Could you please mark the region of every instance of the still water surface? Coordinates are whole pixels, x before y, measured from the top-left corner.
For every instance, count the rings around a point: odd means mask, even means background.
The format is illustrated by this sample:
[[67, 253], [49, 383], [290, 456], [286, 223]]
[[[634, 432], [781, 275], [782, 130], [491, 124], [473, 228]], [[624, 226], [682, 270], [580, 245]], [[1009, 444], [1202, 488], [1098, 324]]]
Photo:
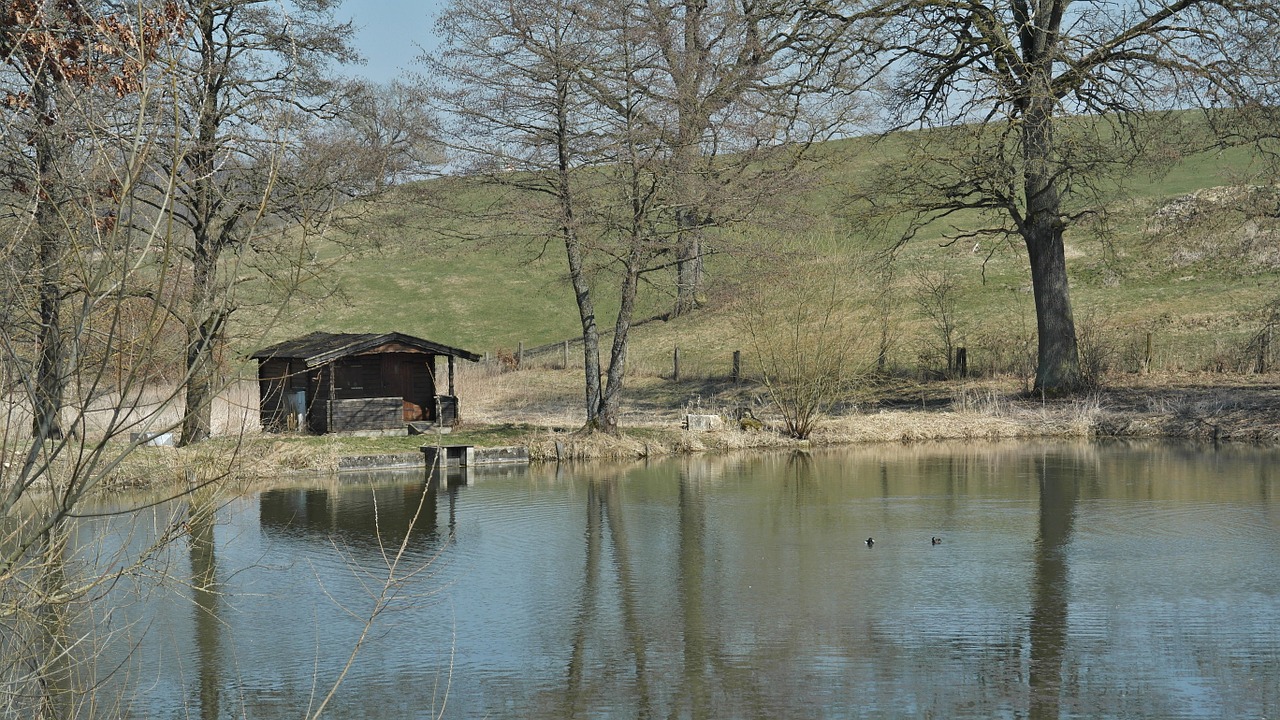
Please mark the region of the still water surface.
[[[1001, 718], [1259, 718], [1280, 716], [1280, 457], [1275, 450], [1069, 444], [873, 448], [789, 454], [691, 457], [636, 464], [517, 468], [471, 474], [469, 485], [427, 490], [420, 472], [267, 491], [220, 501], [212, 521], [191, 520], [189, 536], [163, 562], [169, 581], [115, 588], [114, 611], [97, 619], [108, 649], [97, 659], [109, 693], [123, 690], [135, 718], [301, 718], [342, 679], [325, 716], [348, 718], [845, 718], [872, 717]], [[146, 531], [132, 525], [112, 542], [144, 543]]]

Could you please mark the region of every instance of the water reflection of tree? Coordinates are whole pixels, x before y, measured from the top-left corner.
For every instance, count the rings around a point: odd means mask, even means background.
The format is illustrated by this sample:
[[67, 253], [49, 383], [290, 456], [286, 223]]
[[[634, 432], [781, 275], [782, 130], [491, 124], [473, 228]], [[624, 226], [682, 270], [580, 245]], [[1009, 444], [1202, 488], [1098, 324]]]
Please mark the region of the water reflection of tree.
[[569, 677], [567, 698], [572, 715], [577, 716], [594, 706], [585, 678], [588, 669], [587, 645], [590, 628], [598, 618], [598, 600], [602, 587], [602, 547], [604, 543], [604, 529], [607, 524], [612, 557], [612, 567], [617, 576], [621, 603], [623, 630], [629, 654], [634, 664], [635, 699], [637, 718], [651, 717], [652, 709], [648, 674], [647, 641], [639, 612], [638, 586], [632, 571], [630, 553], [617, 486], [620, 478], [616, 475], [590, 482], [587, 487], [586, 552], [582, 599], [578, 615], [568, 673]]
[[[70, 609], [66, 604], [53, 601], [41, 603], [34, 611], [39, 618], [36, 644], [43, 647], [33, 656], [42, 666], [36, 674], [40, 679], [43, 702], [42, 715], [49, 718], [72, 717], [74, 713], [73, 678], [74, 665], [70, 654], [76, 643], [68, 628]], [[58, 598], [69, 591], [66, 570], [67, 539], [65, 524], [59, 523], [42, 536], [39, 546], [43, 551], [47, 562], [40, 579], [42, 588], [40, 596], [44, 598]]]
[[200, 719], [211, 720], [218, 718], [220, 713], [221, 649], [220, 589], [218, 585], [215, 536], [216, 506], [211, 498], [196, 497], [188, 511], [189, 547], [192, 595], [195, 605], [195, 638], [198, 657]]
[[678, 702], [687, 702], [694, 717], [708, 717], [710, 711], [707, 672], [708, 650], [704, 644], [707, 636], [704, 569], [706, 521], [705, 497], [700, 483], [690, 475], [687, 464], [680, 473], [678, 506], [679, 529], [678, 589], [680, 594], [683, 628], [683, 642], [684, 682]]
[[596, 600], [600, 583], [601, 529], [601, 514], [596, 483], [590, 483], [587, 488], [585, 546], [586, 550], [581, 599], [575, 627], [571, 657], [568, 670], [568, 691], [565, 696], [569, 704], [567, 716], [578, 717], [588, 712], [587, 694], [584, 690], [584, 678], [588, 629], [595, 621], [597, 610]]
[[[642, 603], [661, 603], [667, 587], [644, 586], [637, 573], [636, 554], [646, 549], [630, 547], [624, 488], [637, 479], [621, 471], [587, 482], [583, 583], [573, 634], [562, 713], [566, 716], [580, 716], [604, 704], [616, 706], [620, 700], [618, 687], [607, 682], [618, 671], [605, 656], [594, 659], [592, 641], [604, 644], [615, 632], [620, 638], [631, 666], [625, 674], [632, 685], [624, 690], [637, 718], [660, 716], [704, 718], [729, 715], [766, 717], [754, 669], [734, 661], [717, 640], [720, 619], [707, 590], [716, 581], [707, 575], [707, 468], [694, 459], [685, 460], [679, 476], [675, 573], [670, 577], [675, 601], [656, 610], [679, 624], [679, 632], [671, 635], [643, 614]], [[663, 674], [661, 681], [653, 675], [655, 668], [669, 667], [672, 662], [679, 663], [678, 671]], [[617, 613], [608, 604], [616, 589]], [[607, 626], [614, 617], [620, 620], [620, 626]], [[740, 713], [730, 707], [752, 708]]]
[[1093, 464], [1080, 461], [1068, 455], [1045, 454], [1034, 459], [1040, 489], [1039, 510], [1039, 535], [1036, 547], [1030, 625], [1029, 717], [1033, 720], [1059, 717], [1063, 686], [1062, 682], [1068, 629], [1068, 572], [1066, 547], [1070, 539], [1081, 482], [1087, 483], [1092, 475]]

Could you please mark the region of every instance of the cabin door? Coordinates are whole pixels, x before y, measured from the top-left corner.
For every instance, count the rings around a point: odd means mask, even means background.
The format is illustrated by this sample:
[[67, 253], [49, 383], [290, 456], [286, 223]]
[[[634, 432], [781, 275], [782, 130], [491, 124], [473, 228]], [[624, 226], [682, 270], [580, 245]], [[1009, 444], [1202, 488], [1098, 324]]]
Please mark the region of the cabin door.
[[383, 359], [384, 364], [383, 369], [389, 395], [401, 397], [405, 403], [405, 420], [430, 420], [434, 414], [433, 395], [428, 382], [424, 383], [424, 361], [422, 356], [388, 356]]

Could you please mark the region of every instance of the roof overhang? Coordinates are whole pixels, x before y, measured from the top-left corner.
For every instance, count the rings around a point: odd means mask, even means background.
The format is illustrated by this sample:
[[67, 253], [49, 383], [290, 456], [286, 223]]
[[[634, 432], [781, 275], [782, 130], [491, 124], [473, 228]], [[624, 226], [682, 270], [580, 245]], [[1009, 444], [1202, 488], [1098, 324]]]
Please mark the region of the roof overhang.
[[302, 360], [307, 367], [320, 366], [344, 357], [360, 354], [393, 343], [425, 354], [450, 356], [476, 362], [482, 358], [479, 354], [397, 332], [378, 334], [340, 334], [320, 332], [314, 332], [305, 336], [282, 342], [257, 351], [249, 357], [262, 361], [276, 359]]

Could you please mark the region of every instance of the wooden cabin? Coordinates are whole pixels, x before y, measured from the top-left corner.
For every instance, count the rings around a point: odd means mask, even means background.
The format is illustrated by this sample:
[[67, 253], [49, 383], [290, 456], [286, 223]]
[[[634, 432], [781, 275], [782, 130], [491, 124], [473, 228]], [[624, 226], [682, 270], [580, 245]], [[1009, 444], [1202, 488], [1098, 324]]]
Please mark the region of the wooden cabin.
[[[474, 362], [480, 360], [480, 355], [400, 333], [370, 334], [341, 334], [317, 332], [256, 351], [251, 357], [259, 361], [260, 413], [263, 428], [270, 431], [296, 430], [316, 433], [399, 430], [416, 421], [451, 427], [459, 415], [454, 385], [455, 363], [459, 358]], [[447, 370], [442, 373], [438, 359], [447, 358]]]

